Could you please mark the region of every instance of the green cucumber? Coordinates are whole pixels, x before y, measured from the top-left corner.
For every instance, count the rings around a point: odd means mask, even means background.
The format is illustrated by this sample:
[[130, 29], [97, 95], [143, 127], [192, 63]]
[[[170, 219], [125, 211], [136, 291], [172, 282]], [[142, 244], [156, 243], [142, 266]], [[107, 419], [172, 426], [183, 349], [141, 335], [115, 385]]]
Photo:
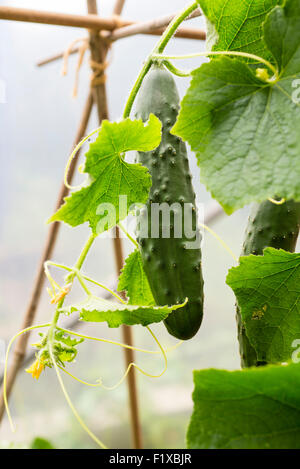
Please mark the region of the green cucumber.
[[[293, 201], [288, 201], [280, 205], [277, 205], [267, 200], [259, 204], [255, 204], [252, 209], [248, 222], [241, 256], [246, 256], [251, 254], [258, 255], [262, 255], [265, 247], [272, 247], [278, 249], [283, 249], [290, 252], [294, 252], [299, 232], [300, 212], [300, 204]], [[244, 328], [238, 306], [236, 316], [238, 331], [238, 336], [240, 348], [241, 362], [242, 367], [259, 366], [264, 365], [267, 363], [257, 361], [256, 353], [249, 341]]]
[[[149, 72], [145, 79], [139, 92], [136, 108], [136, 117], [147, 121], [151, 112], [163, 122], [161, 145], [156, 150], [149, 152], [138, 152], [136, 160], [148, 168], [152, 177], [152, 185], [146, 209], [142, 210], [138, 220], [137, 239], [139, 243], [144, 267], [155, 301], [159, 305], [182, 303], [188, 297], [188, 301], [185, 306], [171, 313], [165, 321], [166, 327], [170, 334], [182, 340], [189, 339], [195, 335], [201, 325], [203, 314], [203, 282], [201, 261], [200, 236], [197, 227], [197, 218], [195, 204], [195, 195], [191, 181], [192, 177], [190, 173], [186, 147], [184, 143], [180, 138], [170, 134], [170, 130], [175, 123], [179, 110], [180, 100], [173, 77], [167, 70], [155, 64]], [[177, 202], [177, 209], [171, 217], [169, 238], [164, 237], [161, 216], [157, 229], [157, 236], [153, 235], [153, 221], [151, 217], [151, 209], [157, 204], [164, 203], [171, 205]], [[185, 234], [185, 222], [183, 214], [185, 205], [189, 207], [192, 215], [193, 228], [197, 234], [190, 240]], [[182, 224], [182, 236], [174, 237], [174, 223], [178, 218]], [[141, 232], [140, 225], [145, 219], [149, 222], [146, 233]], [[194, 249], [187, 248], [192, 240], [194, 244]]]

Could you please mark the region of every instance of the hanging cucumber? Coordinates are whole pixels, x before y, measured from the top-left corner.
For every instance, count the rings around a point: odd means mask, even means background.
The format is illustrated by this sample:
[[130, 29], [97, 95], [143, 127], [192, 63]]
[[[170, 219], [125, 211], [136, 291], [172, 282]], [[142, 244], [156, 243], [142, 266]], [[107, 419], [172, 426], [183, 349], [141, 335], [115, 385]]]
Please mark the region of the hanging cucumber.
[[[300, 214], [300, 204], [293, 201], [288, 201], [278, 206], [270, 201], [266, 201], [260, 204], [256, 204], [252, 209], [245, 234], [245, 238], [241, 255], [246, 256], [251, 254], [258, 255], [262, 255], [264, 247], [272, 247], [278, 249], [283, 249], [290, 252], [294, 252], [299, 232]], [[240, 347], [241, 363], [242, 367], [258, 366], [267, 364], [264, 362], [258, 362], [255, 351], [252, 347], [245, 332], [245, 329], [241, 319], [239, 308], [238, 307], [236, 316], [238, 329], [238, 336]]]
[[[155, 301], [159, 305], [182, 303], [188, 297], [188, 302], [184, 307], [175, 311], [165, 320], [165, 324], [170, 334], [180, 339], [186, 340], [195, 335], [201, 324], [203, 313], [203, 282], [201, 266], [200, 236], [197, 227], [197, 220], [195, 204], [195, 195], [191, 181], [192, 177], [190, 173], [186, 147], [180, 138], [170, 134], [170, 130], [175, 123], [179, 109], [179, 96], [172, 75], [162, 67], [155, 65], [150, 71], [144, 81], [138, 96], [136, 108], [137, 117], [144, 121], [148, 120], [150, 113], [154, 114], [163, 122], [161, 145], [156, 150], [149, 152], [139, 152], [136, 159], [150, 170], [152, 178], [152, 185], [146, 209], [141, 210], [138, 220], [137, 238], [139, 243], [144, 267]], [[154, 210], [164, 206], [172, 207], [169, 221], [161, 215], [155, 227], [153, 219]], [[184, 210], [191, 214], [190, 219], [194, 233], [193, 238], [186, 234], [187, 222], [184, 214]], [[177, 228], [181, 224], [183, 233], [178, 233]], [[142, 232], [141, 226], [145, 226], [146, 220], [146, 232]], [[170, 228], [170, 236], [167, 235]]]

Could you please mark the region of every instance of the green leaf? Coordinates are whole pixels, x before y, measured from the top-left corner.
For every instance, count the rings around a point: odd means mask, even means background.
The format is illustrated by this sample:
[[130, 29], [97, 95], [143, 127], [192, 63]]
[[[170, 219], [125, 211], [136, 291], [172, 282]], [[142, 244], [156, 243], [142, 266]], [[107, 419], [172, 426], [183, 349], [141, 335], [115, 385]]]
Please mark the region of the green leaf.
[[70, 314], [74, 312], [80, 312], [80, 319], [89, 322], [107, 322], [108, 326], [112, 328], [116, 328], [123, 324], [130, 325], [128, 326], [139, 324], [146, 326], [152, 323], [158, 323], [165, 319], [173, 311], [185, 305], [187, 303], [170, 306], [145, 306], [116, 303], [99, 298], [100, 297], [91, 296], [83, 302], [62, 308], [61, 313]]
[[214, 50], [225, 51], [230, 50], [246, 52], [257, 55], [266, 59], [272, 59], [272, 56], [267, 49], [263, 39], [263, 30], [262, 26], [267, 14], [277, 5], [283, 2], [279, 0], [230, 0], [225, 2], [224, 0], [197, 0], [208, 22], [208, 42], [210, 49]]
[[40, 437], [37, 437], [33, 439], [30, 445], [30, 449], [40, 450], [41, 449], [45, 449], [47, 450], [51, 449], [55, 449], [51, 442], [45, 439]]
[[[284, 8], [280, 7], [275, 8], [272, 13], [268, 16], [264, 25], [264, 39], [267, 46], [275, 59], [281, 74], [282, 79], [294, 78], [293, 74], [299, 74], [300, 64], [300, 4], [299, 0], [286, 0]], [[292, 88], [285, 88], [290, 94]]]
[[126, 291], [128, 296], [129, 300], [128, 304], [149, 306], [150, 305], [156, 305], [143, 267], [141, 255], [139, 249], [137, 249], [130, 254], [126, 260], [120, 276], [117, 291]]
[[[73, 226], [77, 226], [88, 221], [94, 233], [100, 233], [111, 228], [127, 216], [130, 207], [137, 203], [146, 203], [151, 185], [151, 177], [147, 169], [139, 164], [131, 164], [124, 161], [125, 153], [132, 150], [143, 151], [150, 151], [159, 145], [161, 138], [161, 121], [151, 114], [146, 125], [140, 120], [131, 121], [129, 118], [118, 123], [111, 123], [107, 121], [103, 121], [96, 141], [91, 144], [86, 156], [84, 172], [88, 174], [89, 185], [85, 186], [66, 197], [64, 205], [51, 217], [49, 221], [63, 221]], [[119, 196], [126, 196], [127, 200], [120, 202]]]
[[242, 320], [245, 326], [248, 339], [256, 351], [258, 360], [273, 363], [288, 361], [291, 357], [294, 349], [292, 343], [300, 337], [300, 254], [290, 253], [283, 250], [277, 250], [273, 248], [265, 248], [263, 257], [251, 255], [240, 258], [240, 266], [231, 268], [227, 277], [227, 284], [234, 290], [241, 312]]
[[55, 340], [65, 345], [70, 348], [76, 347], [78, 345], [84, 341], [84, 339], [82, 338], [76, 339], [78, 338], [73, 338], [69, 335], [68, 335], [63, 331], [57, 331], [56, 329], [55, 334]]
[[280, 73], [280, 79], [275, 83], [268, 83], [257, 78], [254, 71], [243, 61], [226, 57], [215, 59], [194, 71], [192, 81], [187, 93], [183, 100], [178, 120], [171, 132], [187, 140], [196, 153], [201, 171], [201, 180], [229, 214], [248, 203], [255, 201], [259, 202], [272, 197], [300, 200], [300, 141], [299, 137], [300, 119], [300, 104], [292, 100], [293, 80], [300, 77], [300, 4], [298, 0], [288, 0], [285, 8], [277, 7], [270, 14], [265, 23], [265, 39], [276, 60]]
[[287, 366], [270, 366], [258, 368], [252, 368], [241, 371], [205, 370], [194, 372], [195, 389], [193, 394], [194, 410], [188, 430], [187, 437], [188, 448], [215, 449], [300, 449], [300, 364], [291, 364]]

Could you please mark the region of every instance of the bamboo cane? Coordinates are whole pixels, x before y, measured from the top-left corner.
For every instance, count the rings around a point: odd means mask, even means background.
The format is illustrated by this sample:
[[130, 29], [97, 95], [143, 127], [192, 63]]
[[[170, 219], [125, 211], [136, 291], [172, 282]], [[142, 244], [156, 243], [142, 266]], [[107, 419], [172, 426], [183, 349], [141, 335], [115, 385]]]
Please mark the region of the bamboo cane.
[[[142, 446], [142, 442], [141, 427], [139, 419], [135, 373], [135, 370], [132, 368], [129, 373], [127, 382], [128, 387], [131, 421], [132, 435], [134, 447], [139, 450]], [[103, 69], [102, 75], [104, 80], [100, 80], [98, 85], [93, 87], [94, 99], [97, 107], [99, 122], [109, 117], [108, 112], [105, 77], [105, 73]], [[98, 63], [99, 65], [104, 64], [107, 51], [107, 45], [96, 31], [90, 31], [90, 45], [92, 61]], [[121, 240], [119, 234], [118, 229], [116, 229], [116, 235], [114, 238], [114, 248], [116, 263], [116, 270], [118, 276], [123, 265], [124, 258], [123, 256]], [[129, 345], [133, 345], [131, 329], [127, 326], [122, 326], [123, 341]], [[134, 355], [132, 350], [126, 349], [124, 351], [126, 367], [134, 361]], [[89, 14], [97, 14], [97, 5], [96, 0], [87, 0], [88, 10]]]

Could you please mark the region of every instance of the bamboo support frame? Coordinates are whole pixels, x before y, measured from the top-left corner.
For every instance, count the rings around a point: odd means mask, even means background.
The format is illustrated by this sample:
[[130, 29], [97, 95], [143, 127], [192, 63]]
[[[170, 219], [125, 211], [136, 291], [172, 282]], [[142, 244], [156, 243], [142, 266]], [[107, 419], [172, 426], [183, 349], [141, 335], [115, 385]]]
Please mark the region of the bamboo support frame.
[[[165, 31], [165, 27], [150, 31], [143, 31], [144, 23], [134, 23], [128, 27], [120, 28], [116, 29], [112, 34], [107, 36], [107, 39], [113, 42], [120, 39], [140, 34], [151, 35], [155, 35], [159, 36]], [[181, 38], [199, 40], [206, 40], [206, 32], [202, 30], [198, 29], [186, 28], [182, 28], [177, 31], [174, 37]], [[63, 58], [65, 52], [63, 51], [40, 60], [37, 62], [37, 66], [42, 66]], [[70, 52], [70, 55], [74, 54], [79, 52], [79, 47], [75, 46]]]
[[[34, 10], [4, 6], [0, 6], [0, 19], [51, 25], [73, 27], [91, 29], [101, 31], [111, 31], [131, 25], [136, 23], [133, 21], [119, 18], [116, 14], [108, 18], [102, 18], [95, 14], [79, 15]], [[182, 37], [198, 39], [203, 37], [199, 37], [199, 29], [179, 28], [176, 34], [178, 37]], [[148, 34], [161, 35], [162, 30], [158, 30], [156, 24], [157, 20], [153, 20], [153, 26], [150, 21], [148, 26], [142, 34]], [[200, 36], [202, 36], [203, 31], [200, 31]]]
[[125, 4], [125, 0], [116, 0], [115, 3], [114, 9], [113, 10], [113, 14], [116, 15], [120, 15], [122, 12]]
[[[175, 16], [174, 14], [143, 22], [132, 22], [128, 21], [128, 25], [117, 28], [110, 33], [106, 32], [106, 39], [112, 42], [124, 38], [139, 34], [161, 35], [165, 29]], [[206, 40], [206, 32], [202, 30], [193, 28], [184, 28], [180, 27], [177, 31], [174, 37], [202, 40]], [[41, 60], [37, 64], [37, 66], [42, 66], [57, 60], [63, 58], [65, 52], [61, 52]], [[201, 15], [200, 10], [197, 10], [187, 19], [191, 19]], [[75, 47], [70, 51], [70, 55], [79, 52], [79, 47]], [[0, 11], [0, 18], [1, 16], [1, 9]]]
[[84, 28], [88, 29], [112, 31], [118, 27], [127, 25], [133, 22], [124, 19], [113, 17], [107, 18], [103, 18], [95, 14], [81, 15], [34, 10], [4, 6], [0, 6], [0, 19], [17, 21], [52, 25]]
[[[139, 34], [154, 34], [161, 35], [165, 29], [174, 18], [177, 14], [173, 14], [151, 20], [143, 22], [134, 23], [126, 26], [117, 28], [109, 34], [107, 34], [108, 40], [115, 41], [119, 39], [128, 37]], [[206, 35], [205, 31], [193, 28], [185, 28], [181, 27], [176, 31], [175, 37], [179, 37], [191, 39], [199, 39], [201, 40], [205, 39]], [[198, 9], [193, 12], [186, 20], [194, 18], [199, 16], [203, 13]]]
[[[142, 432], [139, 414], [138, 400], [138, 396], [136, 382], [136, 372], [134, 367], [132, 367], [128, 375], [127, 381], [128, 385], [131, 420], [132, 439], [133, 439], [135, 449], [142, 449], [143, 445], [142, 438]], [[123, 261], [124, 257], [122, 244], [118, 226], [115, 229], [115, 236], [114, 241], [116, 270], [117, 270], [118, 276], [123, 266]], [[133, 345], [133, 341], [132, 328], [123, 324], [122, 329], [123, 342], [129, 345]], [[130, 365], [129, 364], [134, 362], [134, 352], [130, 349], [124, 349], [124, 353], [126, 368]], [[120, 295], [125, 298], [124, 292], [120, 292]]]
[[[115, 30], [115, 34], [113, 33], [109, 37], [111, 41], [113, 41], [135, 35], [141, 34], [148, 35], [161, 36], [165, 29], [165, 27], [161, 27], [156, 29], [151, 29], [147, 30], [147, 27], [142, 24], [136, 23], [137, 24], [133, 24], [122, 27]], [[173, 37], [185, 39], [204, 40], [206, 39], [206, 32], [197, 28], [188, 28], [180, 27], [176, 32]]]

